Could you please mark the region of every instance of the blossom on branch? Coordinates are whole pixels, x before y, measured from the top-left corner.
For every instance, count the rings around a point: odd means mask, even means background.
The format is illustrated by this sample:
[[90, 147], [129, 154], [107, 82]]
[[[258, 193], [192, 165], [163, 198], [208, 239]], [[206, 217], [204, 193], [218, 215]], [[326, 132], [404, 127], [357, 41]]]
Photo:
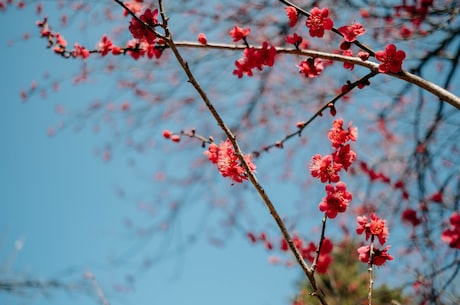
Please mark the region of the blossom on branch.
[[324, 68], [324, 66], [321, 59], [319, 58], [309, 58], [306, 60], [304, 60], [300, 62], [298, 66], [299, 68], [299, 72], [305, 75], [305, 77], [310, 78], [314, 78], [320, 75]]
[[252, 69], [257, 68], [258, 70], [262, 70], [263, 66], [273, 66], [277, 52], [273, 46], [269, 47], [267, 42], [264, 42], [261, 49], [257, 49], [253, 47], [244, 49], [244, 57], [236, 61], [235, 62], [236, 69], [232, 72], [240, 78], [245, 74], [249, 76], [253, 75]]
[[449, 246], [453, 248], [460, 249], [460, 214], [457, 212], [455, 212], [451, 215], [450, 220], [450, 228], [446, 229], [442, 234], [441, 237], [442, 241], [443, 241], [449, 244]]
[[349, 203], [352, 199], [351, 193], [347, 192], [346, 185], [344, 182], [341, 181], [336, 184], [335, 188], [332, 184], [327, 184], [325, 188], [327, 195], [323, 199], [319, 206], [320, 211], [325, 212], [327, 217], [334, 218], [338, 215], [336, 214], [345, 212], [347, 207], [348, 207]]
[[153, 33], [153, 28], [159, 23], [157, 18], [158, 14], [158, 9], [153, 10], [147, 9], [139, 18], [140, 20], [133, 17], [130, 22], [129, 29], [134, 38], [138, 39], [141, 41], [145, 41], [149, 43], [149, 44], [153, 44], [156, 40], [156, 36], [154, 32]]
[[370, 216], [370, 222], [366, 216], [358, 216], [357, 219], [358, 227], [357, 225], [356, 231], [358, 235], [365, 233], [366, 239], [367, 241], [370, 236], [374, 235], [378, 238], [381, 245], [385, 244], [388, 237], [389, 233], [388, 227], [386, 225], [386, 221], [378, 217], [373, 213]]
[[295, 25], [298, 19], [298, 15], [297, 10], [295, 7], [291, 6], [287, 6], [286, 8], [285, 6], [285, 11], [289, 20], [289, 26], [292, 27]]
[[82, 46], [77, 43], [74, 44], [74, 49], [72, 52], [72, 56], [74, 56], [76, 58], [81, 57], [84, 59], [88, 58], [90, 54], [89, 50]]
[[[244, 169], [241, 165], [239, 160], [229, 139], [223, 142], [219, 145], [214, 144], [216, 143], [211, 143], [208, 148], [204, 153], [212, 163], [216, 164], [219, 171], [223, 177], [229, 177], [235, 182], [240, 183], [244, 180], [248, 179]], [[245, 155], [244, 158], [249, 167], [251, 171], [255, 171], [256, 167], [252, 162], [250, 155]]]
[[309, 166], [309, 168], [313, 177], [318, 178], [324, 183], [327, 182], [338, 182], [340, 179], [338, 172], [341, 170], [342, 166], [341, 164], [333, 162], [333, 155], [327, 155], [323, 157], [318, 154], [313, 156]]
[[364, 27], [359, 23], [354, 23], [351, 25], [343, 26], [338, 29], [338, 30], [343, 36], [345, 41], [348, 42], [354, 42], [358, 36], [362, 35], [366, 32], [365, 31]]
[[325, 30], [331, 30], [333, 26], [333, 22], [332, 19], [328, 18], [329, 12], [327, 8], [319, 9], [318, 7], [314, 7], [310, 12], [310, 16], [308, 18], [305, 25], [309, 28], [309, 32], [312, 37], [323, 37]]
[[357, 127], [352, 127], [352, 122], [349, 123], [346, 130], [343, 129], [343, 119], [336, 119], [333, 123], [331, 128], [328, 133], [328, 137], [331, 142], [332, 147], [336, 148], [340, 147], [349, 141], [356, 141], [358, 136], [358, 131]]
[[384, 73], [389, 73], [387, 72], [396, 73], [401, 72], [402, 68], [402, 63], [406, 56], [405, 52], [401, 50], [397, 50], [396, 46], [394, 44], [390, 44], [386, 46], [384, 51], [378, 51], [374, 54], [376, 59], [382, 63], [379, 66], [379, 72]]
[[234, 42], [237, 42], [241, 40], [241, 39], [245, 39], [249, 34], [250, 32], [250, 28], [243, 28], [236, 26], [231, 30], [229, 31], [229, 35], [232, 37]]
[[370, 247], [368, 244], [367, 246], [363, 246], [357, 249], [357, 251], [359, 254], [359, 258], [361, 262], [367, 263], [371, 265], [375, 265], [380, 266], [384, 264], [387, 260], [392, 260], [394, 259], [388, 252], [388, 248], [389, 250], [390, 246], [385, 247], [384, 249], [380, 250], [374, 247], [373, 250], [372, 256], [372, 260], [370, 262]]

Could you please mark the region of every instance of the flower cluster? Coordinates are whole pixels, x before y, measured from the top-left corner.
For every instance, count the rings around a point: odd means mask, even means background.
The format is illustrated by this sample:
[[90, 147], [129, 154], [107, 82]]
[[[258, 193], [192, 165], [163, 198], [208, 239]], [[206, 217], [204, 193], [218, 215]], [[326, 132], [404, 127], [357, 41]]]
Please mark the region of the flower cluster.
[[[163, 39], [154, 40], [150, 31], [144, 33], [142, 29], [139, 25], [146, 26], [136, 20], [137, 25], [131, 28], [134, 32], [133, 36], [140, 38], [138, 39], [134, 39], [127, 42], [125, 46], [118, 46], [105, 34], [98, 43], [95, 50], [89, 50], [83, 46], [77, 43], [74, 44], [74, 48], [70, 50], [67, 49], [67, 42], [60, 33], [51, 32], [46, 18], [36, 23], [41, 28], [41, 37], [48, 39], [48, 47], [53, 49], [56, 53], [66, 58], [70, 57], [86, 59], [92, 54], [98, 53], [102, 56], [107, 56], [108, 54], [117, 55], [122, 55], [127, 54], [136, 60], [142, 57], [146, 56], [150, 59], [155, 58], [160, 58], [165, 47]], [[153, 12], [147, 13], [148, 9], [145, 14], [140, 16], [146, 20], [155, 19]], [[155, 43], [149, 43], [153, 41]], [[134, 24], [132, 20], [132, 25]]]
[[275, 57], [277, 53], [276, 49], [273, 46], [269, 47], [267, 42], [263, 42], [262, 48], [256, 48], [252, 47], [244, 49], [244, 57], [236, 61], [235, 62], [236, 69], [232, 72], [239, 77], [237, 78], [242, 78], [243, 74], [250, 76], [254, 75], [253, 74], [252, 70], [256, 68], [262, 70], [263, 66], [267, 66], [271, 67], [274, 63]]
[[[330, 218], [335, 218], [337, 214], [345, 212], [352, 198], [352, 194], [347, 191], [346, 184], [340, 180], [339, 172], [343, 169], [347, 171], [352, 163], [356, 160], [356, 154], [351, 148], [348, 142], [357, 140], [357, 127], [352, 127], [351, 123], [344, 129], [342, 119], [336, 119], [333, 123], [331, 128], [328, 133], [328, 137], [334, 150], [331, 154], [324, 156], [317, 154], [313, 156], [309, 165], [309, 169], [313, 177], [320, 179], [322, 183], [330, 183], [324, 188], [327, 194], [319, 204], [320, 211], [325, 212], [326, 216]], [[331, 183], [336, 183], [335, 187]]]
[[147, 9], [138, 19], [133, 17], [130, 22], [129, 29], [134, 38], [138, 39], [140, 41], [145, 41], [150, 44], [155, 43], [156, 37], [154, 30], [153, 32], [154, 27], [158, 25], [158, 9], [153, 10]]
[[[223, 177], [230, 177], [233, 181], [241, 184], [243, 180], [247, 180], [247, 177], [244, 168], [242, 167], [238, 158], [229, 139], [218, 145], [211, 143], [208, 148], [204, 153], [212, 163], [216, 164], [219, 171]], [[255, 171], [256, 167], [252, 162], [250, 155], [245, 155], [244, 157], [251, 171]]]
[[371, 237], [371, 245], [363, 246], [357, 249], [360, 261], [371, 265], [375, 265], [379, 266], [384, 264], [388, 260], [393, 260], [393, 257], [387, 252], [390, 246], [386, 246], [384, 249], [380, 249], [376, 248], [373, 242], [375, 237], [379, 240], [379, 242], [382, 246], [386, 243], [389, 233], [388, 227], [386, 225], [386, 221], [378, 217], [373, 213], [370, 216], [370, 220], [365, 216], [357, 216], [357, 226], [356, 231], [358, 235], [365, 234], [366, 241]]
[[450, 220], [450, 228], [446, 229], [442, 234], [441, 237], [442, 241], [443, 241], [449, 244], [449, 246], [453, 248], [460, 249], [460, 214], [457, 212], [455, 212], [451, 215]]

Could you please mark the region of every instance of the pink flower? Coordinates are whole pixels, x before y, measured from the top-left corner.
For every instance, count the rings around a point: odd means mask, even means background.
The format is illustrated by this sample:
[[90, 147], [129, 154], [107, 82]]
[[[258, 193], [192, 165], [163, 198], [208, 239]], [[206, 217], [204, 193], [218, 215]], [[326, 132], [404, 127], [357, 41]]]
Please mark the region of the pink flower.
[[[352, 63], [344, 62], [343, 66], [344, 66], [345, 69], [348, 69], [352, 71], [354, 68], [354, 64]], [[353, 56], [353, 52], [349, 49], [342, 51], [342, 55], [351, 57]]]
[[239, 40], [244, 39], [248, 36], [250, 32], [250, 28], [241, 28], [237, 26], [236, 26], [231, 30], [229, 31], [229, 35], [232, 37], [234, 42], [238, 42]]
[[388, 248], [389, 250], [390, 246], [385, 247], [382, 251], [374, 247], [372, 256], [372, 260], [370, 263], [370, 247], [368, 244], [367, 246], [363, 246], [357, 249], [359, 256], [360, 261], [366, 263], [373, 265], [381, 266], [382, 265], [388, 260], [392, 260], [394, 259], [388, 252]]
[[451, 226], [442, 233], [441, 237], [442, 241], [448, 243], [450, 247], [458, 249], [460, 249], [460, 215], [458, 212], [454, 212], [451, 216], [450, 218], [450, 222]]
[[82, 57], [84, 59], [88, 58], [90, 54], [90, 53], [87, 49], [82, 46], [81, 46], [77, 43], [75, 43], [74, 46], [74, 51], [72, 51], [72, 55], [76, 58], [78, 57]]
[[261, 49], [257, 49], [252, 47], [244, 49], [244, 57], [236, 61], [235, 62], [236, 69], [232, 72], [240, 78], [245, 74], [252, 77], [253, 73], [252, 70], [256, 68], [262, 70], [263, 66], [273, 66], [275, 58], [277, 53], [276, 49], [272, 46], [269, 48], [267, 42], [264, 42]]
[[158, 23], [157, 17], [158, 15], [158, 8], [153, 11], [151, 9], [147, 9], [139, 18], [142, 22], [137, 19], [133, 17], [130, 22], [129, 29], [134, 38], [138, 39], [141, 41], [145, 41], [150, 44], [154, 43], [156, 39], [156, 35], [152, 30]]
[[[212, 163], [216, 164], [219, 171], [223, 177], [230, 177], [233, 181], [241, 184], [243, 180], [247, 180], [247, 177], [243, 167], [242, 167], [236, 154], [230, 141], [228, 139], [224, 142], [223, 142], [218, 146], [212, 142], [208, 147], [208, 151], [205, 151], [204, 153]], [[249, 154], [244, 157], [251, 171], [255, 171], [256, 167], [252, 162]]]
[[127, 52], [133, 59], [138, 60], [139, 58], [144, 56], [146, 52], [146, 48], [144, 48], [145, 44], [140, 43], [136, 40], [133, 39], [133, 40], [128, 41], [126, 47], [128, 50]]
[[389, 73], [387, 72], [395, 73], [399, 73], [402, 69], [402, 63], [406, 56], [405, 52], [401, 50], [397, 50], [395, 44], [390, 44], [386, 46], [385, 51], [378, 51], [374, 54], [376, 59], [382, 63], [379, 66], [379, 72], [384, 73]]
[[305, 77], [310, 78], [314, 78], [320, 75], [324, 68], [324, 66], [321, 59], [319, 58], [307, 58], [309, 59], [300, 62], [298, 68], [299, 66], [299, 72], [305, 75]]
[[292, 35], [287, 35], [286, 38], [286, 42], [295, 45], [297, 47], [299, 46], [303, 39], [303, 38], [296, 33], [295, 33], [291, 36]]
[[385, 245], [389, 232], [388, 228], [386, 225], [386, 221], [381, 219], [373, 213], [370, 215], [371, 221], [369, 222], [366, 216], [358, 216], [357, 221], [358, 225], [356, 229], [357, 234], [365, 233], [366, 239], [367, 241], [372, 234], [378, 238], [381, 245]]
[[352, 25], [344, 26], [341, 27], [337, 30], [344, 36], [344, 40], [347, 42], [352, 42], [356, 40], [357, 36], [364, 35], [365, 31], [364, 27], [359, 23], [353, 23]]
[[286, 8], [285, 6], [285, 11], [289, 20], [289, 26], [292, 27], [296, 24], [298, 17], [297, 10], [296, 8], [291, 6], [287, 6]]
[[334, 163], [340, 164], [345, 171], [349, 170], [348, 169], [351, 165], [356, 159], [356, 154], [351, 148], [350, 144], [345, 144], [347, 145], [342, 146], [332, 153]]
[[337, 182], [341, 179], [338, 174], [342, 167], [341, 164], [335, 163], [334, 164], [332, 155], [327, 155], [323, 157], [318, 154], [313, 156], [309, 166], [309, 168], [313, 177], [318, 178], [324, 183], [327, 182]]
[[198, 42], [200, 42], [202, 44], [207, 44], [207, 39], [205, 34], [201, 33], [198, 36]]
[[348, 207], [349, 203], [352, 199], [351, 193], [347, 192], [346, 188], [346, 184], [341, 181], [337, 183], [335, 189], [332, 184], [328, 184], [325, 188], [327, 195], [322, 201], [319, 205], [320, 211], [325, 212], [327, 217], [334, 218], [338, 215], [336, 214], [345, 212], [347, 207]]
[[[140, 3], [143, 1], [132, 1], [128, 2], [125, 2], [126, 7], [132, 12], [135, 14], [141, 12], [144, 6], [144, 4]], [[127, 10], [124, 10], [123, 14], [125, 17], [129, 14]]]
[[99, 43], [97, 47], [97, 49], [103, 57], [104, 56], [108, 54], [108, 53], [111, 49], [113, 43], [112, 42], [106, 35], [104, 35]]
[[311, 11], [309, 16], [306, 22], [306, 26], [309, 28], [309, 32], [312, 37], [324, 37], [324, 30], [331, 30], [333, 26], [333, 22], [328, 16], [329, 13], [327, 8], [320, 9], [315, 6]]
[[358, 136], [358, 132], [357, 127], [352, 127], [352, 122], [349, 123], [346, 130], [343, 129], [343, 120], [341, 119], [336, 119], [333, 123], [331, 128], [328, 133], [328, 137], [331, 142], [333, 148], [338, 148], [346, 143], [346, 142], [351, 141], [356, 141]]

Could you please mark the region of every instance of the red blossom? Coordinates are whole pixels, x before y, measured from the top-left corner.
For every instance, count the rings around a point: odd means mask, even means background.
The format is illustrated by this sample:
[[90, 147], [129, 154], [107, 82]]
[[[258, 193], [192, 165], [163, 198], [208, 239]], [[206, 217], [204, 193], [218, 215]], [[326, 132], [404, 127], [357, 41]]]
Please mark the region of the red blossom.
[[110, 50], [111, 50], [113, 42], [112, 44], [112, 41], [105, 35], [104, 35], [99, 43], [97, 47], [97, 49], [100, 53], [103, 56], [107, 55]]
[[343, 145], [349, 141], [356, 141], [358, 136], [358, 131], [357, 127], [352, 127], [352, 122], [349, 123], [346, 130], [343, 129], [343, 119], [336, 119], [333, 123], [331, 128], [328, 133], [328, 137], [331, 142], [333, 148], [338, 148]]
[[368, 244], [367, 246], [363, 246], [357, 249], [359, 256], [360, 261], [366, 263], [373, 265], [381, 266], [382, 265], [388, 260], [392, 260], [394, 259], [388, 252], [388, 248], [389, 250], [390, 246], [385, 247], [382, 251], [374, 247], [373, 249], [372, 260], [373, 261], [369, 262], [370, 258], [370, 247]]
[[150, 60], [151, 59], [154, 57], [157, 59], [159, 59], [160, 58], [162, 54], [162, 50], [158, 48], [154, 45], [152, 44], [148, 44], [147, 47], [147, 56]]
[[156, 35], [152, 30], [158, 23], [157, 17], [158, 15], [158, 9], [153, 10], [147, 9], [139, 18], [141, 21], [133, 17], [130, 22], [129, 29], [134, 38], [138, 39], [141, 41], [147, 41], [150, 45], [154, 43], [156, 39]]
[[343, 36], [345, 41], [348, 42], [354, 42], [358, 36], [362, 35], [366, 32], [365, 31], [364, 27], [359, 23], [354, 23], [351, 25], [343, 26], [338, 29], [338, 30]]
[[346, 188], [346, 184], [341, 181], [336, 184], [335, 188], [332, 184], [327, 184], [325, 188], [327, 195], [323, 199], [319, 206], [320, 211], [325, 212], [327, 217], [334, 218], [338, 215], [336, 214], [345, 212], [347, 207], [348, 207], [349, 203], [352, 199], [351, 193], [347, 192]]
[[417, 226], [422, 223], [421, 219], [418, 218], [417, 213], [416, 211], [410, 208], [408, 208], [404, 210], [401, 215], [401, 218], [403, 222], [408, 223], [415, 227], [416, 226]]
[[[137, 14], [141, 12], [144, 7], [144, 3], [143, 5], [140, 1], [130, 1], [124, 3], [125, 5], [132, 13]], [[123, 15], [124, 17], [128, 16], [129, 12], [126, 10], [124, 10]]]
[[[248, 180], [244, 169], [241, 165], [237, 156], [229, 139], [223, 142], [218, 146], [212, 142], [204, 153], [212, 163], [217, 164], [218, 169], [223, 177], [230, 177], [234, 181], [241, 184], [243, 180]], [[255, 171], [256, 167], [252, 162], [249, 154], [244, 157], [251, 171]]]
[[292, 35], [287, 35], [286, 38], [286, 42], [295, 45], [297, 48], [303, 40], [303, 38], [296, 33], [295, 33], [291, 36]]
[[292, 27], [296, 24], [298, 17], [297, 9], [296, 8], [291, 6], [287, 6], [286, 8], [285, 6], [285, 11], [289, 20], [289, 26]]
[[[353, 70], [354, 68], [354, 64], [352, 63], [345, 62], [344, 61], [343, 66], [346, 69]], [[342, 55], [346, 56], [353, 57], [353, 52], [349, 49], [342, 51]]]
[[442, 233], [441, 238], [443, 242], [448, 243], [450, 247], [458, 249], [460, 249], [460, 214], [457, 212], [455, 212], [451, 215], [450, 220], [450, 228], [447, 229]]
[[358, 57], [363, 61], [364, 61], [368, 60], [369, 56], [370, 56], [368, 52], [363, 51], [359, 51], [358, 53]]
[[309, 16], [306, 22], [306, 26], [309, 28], [309, 32], [312, 37], [324, 37], [324, 30], [331, 30], [333, 26], [333, 22], [329, 17], [328, 19], [329, 12], [327, 8], [320, 9], [315, 6], [311, 11]]
[[356, 159], [356, 154], [351, 148], [350, 144], [345, 144], [347, 145], [342, 146], [332, 153], [334, 163], [340, 164], [345, 171], [349, 170], [348, 169], [351, 165]]
[[388, 237], [389, 233], [388, 227], [386, 225], [386, 221], [378, 217], [373, 213], [370, 216], [370, 223], [366, 216], [358, 216], [356, 220], [357, 220], [358, 225], [356, 229], [357, 234], [361, 234], [365, 233], [366, 239], [367, 241], [370, 236], [374, 235], [378, 238], [381, 245], [385, 244]]
[[144, 48], [145, 44], [140, 43], [136, 40], [131, 40], [127, 42], [126, 48], [128, 49], [127, 53], [134, 59], [136, 60], [142, 57], [146, 54], [147, 48]]
[[84, 59], [88, 58], [90, 54], [89, 50], [88, 50], [82, 46], [81, 46], [77, 43], [75, 43], [74, 46], [74, 51], [72, 51], [72, 55], [76, 58], [81, 57]]
[[382, 63], [379, 66], [379, 72], [384, 73], [389, 73], [387, 72], [396, 73], [401, 72], [402, 68], [402, 63], [406, 56], [405, 52], [401, 50], [397, 50], [396, 46], [394, 44], [390, 44], [386, 46], [385, 51], [378, 51], [374, 54], [376, 59]]
[[202, 44], [207, 44], [207, 39], [205, 34], [201, 33], [198, 36], [198, 42]]
[[236, 26], [231, 30], [229, 31], [229, 35], [232, 37], [234, 42], [238, 42], [239, 40], [244, 39], [248, 36], [250, 32], [250, 28], [241, 28], [237, 26]]
[[261, 49], [257, 49], [253, 47], [244, 49], [244, 57], [236, 61], [235, 62], [236, 69], [232, 72], [240, 78], [245, 74], [252, 77], [253, 73], [252, 70], [255, 68], [262, 70], [263, 66], [273, 66], [275, 58], [277, 53], [276, 49], [272, 46], [269, 48], [267, 42], [264, 42]]
[[324, 70], [324, 66], [321, 59], [319, 58], [307, 58], [309, 59], [300, 62], [298, 68], [299, 66], [299, 72], [305, 75], [305, 77], [310, 78], [314, 78], [320, 75], [323, 70]]
[[163, 130], [162, 134], [164, 138], [169, 139], [171, 137], [172, 133], [168, 130]]
[[333, 162], [333, 155], [327, 155], [323, 157], [318, 154], [313, 156], [309, 166], [309, 170], [311, 171], [311, 175], [316, 178], [319, 178], [323, 183], [328, 182], [338, 182], [340, 179], [338, 172], [341, 170], [342, 166], [341, 164]]

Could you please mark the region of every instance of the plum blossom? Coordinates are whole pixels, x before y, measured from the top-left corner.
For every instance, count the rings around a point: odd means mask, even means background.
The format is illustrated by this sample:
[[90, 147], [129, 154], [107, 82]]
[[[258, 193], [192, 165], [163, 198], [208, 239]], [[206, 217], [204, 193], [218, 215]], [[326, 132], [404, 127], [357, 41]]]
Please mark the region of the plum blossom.
[[138, 39], [141, 41], [145, 41], [150, 44], [154, 43], [156, 39], [155, 33], [151, 30], [154, 26], [158, 25], [158, 18], [157, 20], [158, 13], [158, 9], [153, 10], [147, 9], [139, 18], [141, 21], [133, 17], [130, 22], [129, 29], [134, 38]]
[[387, 260], [392, 260], [394, 259], [388, 252], [388, 248], [389, 250], [390, 246], [386, 246], [384, 249], [380, 250], [374, 247], [373, 250], [372, 257], [372, 261], [368, 261], [370, 260], [370, 247], [368, 244], [367, 246], [363, 246], [357, 249], [359, 256], [360, 261], [366, 263], [373, 265], [380, 266], [384, 264]]
[[309, 58], [306, 60], [304, 60], [300, 62], [298, 66], [299, 68], [299, 72], [305, 75], [305, 77], [310, 78], [314, 78], [320, 75], [323, 70], [324, 70], [324, 66], [322, 60], [319, 58]]
[[[208, 148], [204, 153], [212, 163], [216, 164], [219, 171], [223, 177], [229, 177], [235, 182], [240, 183], [244, 180], [248, 179], [245, 172], [244, 168], [242, 167], [238, 158], [229, 139], [218, 145], [211, 143]], [[252, 162], [250, 155], [245, 155], [244, 157], [251, 171], [255, 171], [256, 167]]]
[[312, 158], [309, 168], [313, 177], [320, 179], [322, 183], [329, 182], [338, 182], [340, 179], [338, 172], [341, 170], [342, 166], [341, 164], [333, 162], [333, 155], [327, 155], [323, 157], [319, 154], [315, 154]]
[[379, 72], [384, 73], [389, 73], [387, 72], [396, 73], [401, 72], [402, 68], [402, 63], [406, 56], [405, 52], [401, 50], [397, 50], [396, 46], [394, 44], [390, 44], [386, 46], [384, 51], [378, 51], [374, 54], [376, 59], [382, 63], [379, 66]]
[[450, 220], [450, 228], [447, 229], [442, 233], [441, 238], [443, 242], [448, 243], [451, 248], [453, 248], [460, 249], [460, 214], [457, 212], [455, 212], [451, 215]]
[[285, 11], [289, 20], [289, 26], [292, 27], [296, 24], [298, 17], [297, 9], [294, 7], [290, 6], [286, 6], [285, 9]]
[[381, 245], [385, 244], [388, 237], [389, 233], [388, 227], [386, 225], [386, 221], [378, 217], [373, 213], [370, 216], [370, 223], [366, 216], [358, 216], [357, 219], [358, 227], [357, 225], [356, 231], [358, 235], [365, 233], [366, 239], [367, 241], [372, 234], [378, 238]]
[[349, 203], [352, 199], [351, 193], [347, 192], [346, 185], [344, 182], [340, 181], [335, 186], [331, 184], [326, 185], [325, 189], [327, 194], [323, 199], [319, 206], [320, 211], [325, 212], [327, 217], [334, 218], [338, 215], [336, 214], [345, 212], [347, 207], [348, 207]]
[[250, 28], [243, 28], [236, 26], [231, 30], [229, 31], [229, 35], [232, 37], [234, 42], [237, 42], [241, 40], [246, 38], [249, 34], [250, 32]]
[[331, 30], [333, 26], [333, 22], [332, 19], [328, 18], [329, 12], [327, 8], [319, 9], [318, 7], [314, 7], [310, 12], [310, 16], [308, 18], [305, 25], [309, 28], [309, 32], [312, 37], [323, 37], [325, 30]]
[[362, 35], [366, 32], [365, 31], [364, 27], [359, 23], [354, 23], [351, 25], [343, 26], [338, 29], [338, 30], [343, 36], [345, 41], [348, 42], [354, 42], [358, 36]]

